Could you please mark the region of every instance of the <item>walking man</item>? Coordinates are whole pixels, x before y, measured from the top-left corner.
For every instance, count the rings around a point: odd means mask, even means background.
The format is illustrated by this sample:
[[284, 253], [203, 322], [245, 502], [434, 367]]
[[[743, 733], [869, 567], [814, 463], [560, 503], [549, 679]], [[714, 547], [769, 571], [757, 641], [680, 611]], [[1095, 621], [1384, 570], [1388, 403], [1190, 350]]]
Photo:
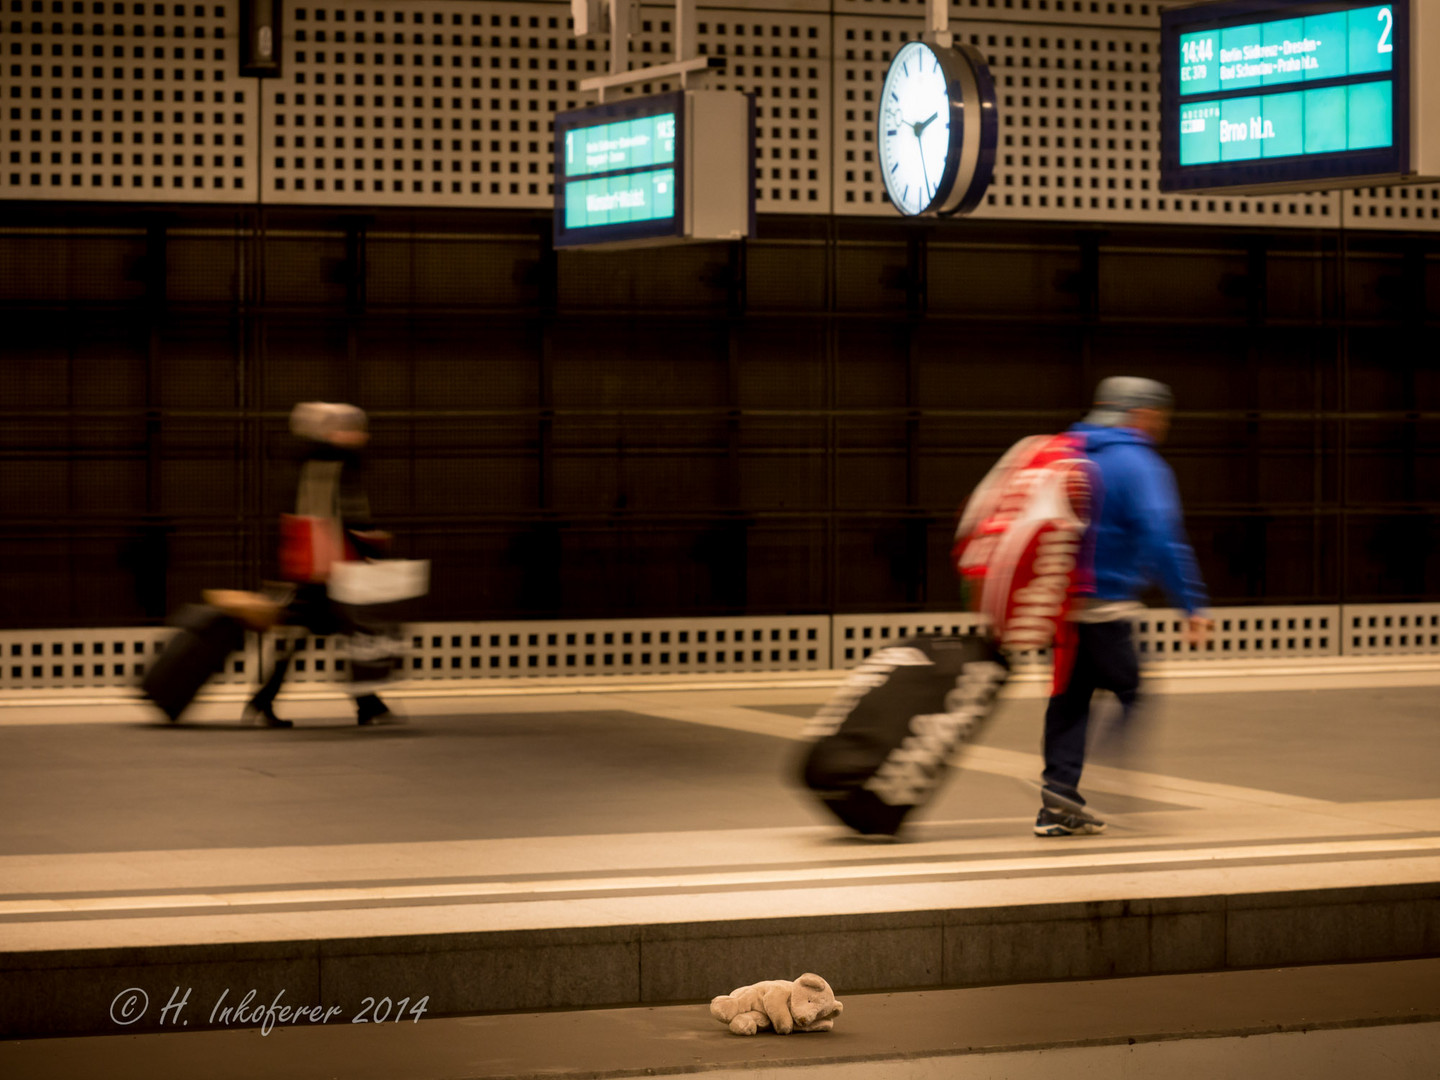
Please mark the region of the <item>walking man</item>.
[[1094, 596], [1083, 602], [1055, 640], [1056, 668], [1074, 660], [1068, 679], [1051, 697], [1045, 717], [1042, 804], [1033, 830], [1037, 836], [1054, 837], [1103, 832], [1105, 823], [1086, 811], [1078, 788], [1084, 764], [1091, 698], [1097, 689], [1111, 690], [1121, 705], [1121, 734], [1134, 716], [1140, 681], [1138, 659], [1129, 619], [1143, 609], [1138, 598], [1149, 584], [1158, 583], [1186, 616], [1185, 642], [1202, 645], [1212, 625], [1201, 613], [1207, 599], [1194, 556], [1185, 537], [1175, 477], [1156, 449], [1169, 432], [1174, 397], [1166, 385], [1146, 378], [1123, 376], [1104, 379], [1097, 388], [1093, 410], [1070, 430], [1084, 438], [1086, 452], [1097, 467], [1101, 492], [1098, 514], [1091, 525], [1094, 548]]

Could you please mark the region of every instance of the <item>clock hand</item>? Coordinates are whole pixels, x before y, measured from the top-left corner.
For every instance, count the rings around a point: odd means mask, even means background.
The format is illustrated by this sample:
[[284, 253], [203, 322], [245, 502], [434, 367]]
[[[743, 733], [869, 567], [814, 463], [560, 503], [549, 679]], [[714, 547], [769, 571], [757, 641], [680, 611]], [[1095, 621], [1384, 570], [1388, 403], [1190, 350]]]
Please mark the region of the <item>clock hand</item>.
[[938, 110], [925, 120], [912, 126], [917, 137], [921, 136], [925, 129], [931, 123], [938, 117]]

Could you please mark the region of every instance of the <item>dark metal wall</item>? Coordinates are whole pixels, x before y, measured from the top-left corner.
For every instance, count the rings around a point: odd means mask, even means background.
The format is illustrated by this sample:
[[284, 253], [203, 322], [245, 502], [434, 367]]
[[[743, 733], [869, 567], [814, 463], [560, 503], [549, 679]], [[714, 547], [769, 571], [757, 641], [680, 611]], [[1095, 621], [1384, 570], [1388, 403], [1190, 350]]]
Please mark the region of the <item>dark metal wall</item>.
[[1077, 420], [1096, 379], [1112, 373], [1148, 374], [1173, 384], [1181, 406], [1169, 448], [1196, 549], [1217, 603], [1412, 600], [1440, 592], [1436, 539], [1440, 496], [1440, 237], [1289, 230], [1241, 231], [763, 217], [753, 243], [604, 254], [550, 251], [548, 217], [521, 213], [346, 213], [31, 205], [0, 210], [0, 386], [0, 624], [11, 627], [124, 624], [154, 620], [207, 585], [252, 585], [273, 572], [274, 518], [291, 500], [296, 467], [285, 415], [297, 399], [355, 400], [372, 414], [371, 501], [406, 551], [435, 560], [430, 619], [950, 609], [957, 599], [946, 555], [955, 506], [1011, 440]]

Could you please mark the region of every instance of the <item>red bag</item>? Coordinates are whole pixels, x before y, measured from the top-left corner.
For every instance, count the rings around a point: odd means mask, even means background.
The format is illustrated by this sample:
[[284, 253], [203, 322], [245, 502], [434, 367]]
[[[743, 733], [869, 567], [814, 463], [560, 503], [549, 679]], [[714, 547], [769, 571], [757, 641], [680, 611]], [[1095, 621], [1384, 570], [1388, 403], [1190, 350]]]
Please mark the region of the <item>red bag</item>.
[[1043, 649], [1067, 633], [1067, 619], [1076, 597], [1089, 592], [1093, 584], [1093, 556], [1086, 538], [1094, 501], [1098, 498], [1098, 478], [1078, 436], [1034, 436], [1017, 443], [984, 478], [965, 507], [952, 551], [955, 568], [978, 591], [978, 609], [989, 617], [998, 646], [1011, 650]]
[[344, 558], [344, 546], [338, 523], [335, 519], [313, 516], [280, 514], [279, 573], [284, 580], [302, 583], [324, 582], [328, 577], [332, 563]]

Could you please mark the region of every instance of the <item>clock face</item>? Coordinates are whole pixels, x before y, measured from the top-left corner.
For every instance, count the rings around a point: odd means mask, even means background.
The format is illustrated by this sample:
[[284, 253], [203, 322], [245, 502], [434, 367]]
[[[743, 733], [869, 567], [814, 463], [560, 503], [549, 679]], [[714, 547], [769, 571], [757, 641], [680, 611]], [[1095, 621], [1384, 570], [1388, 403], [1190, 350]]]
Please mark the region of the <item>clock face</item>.
[[925, 212], [949, 193], [943, 189], [951, 148], [951, 96], [948, 76], [935, 50], [921, 42], [909, 42], [901, 48], [890, 65], [883, 88], [878, 131], [878, 149], [882, 176], [892, 202], [906, 216]]

